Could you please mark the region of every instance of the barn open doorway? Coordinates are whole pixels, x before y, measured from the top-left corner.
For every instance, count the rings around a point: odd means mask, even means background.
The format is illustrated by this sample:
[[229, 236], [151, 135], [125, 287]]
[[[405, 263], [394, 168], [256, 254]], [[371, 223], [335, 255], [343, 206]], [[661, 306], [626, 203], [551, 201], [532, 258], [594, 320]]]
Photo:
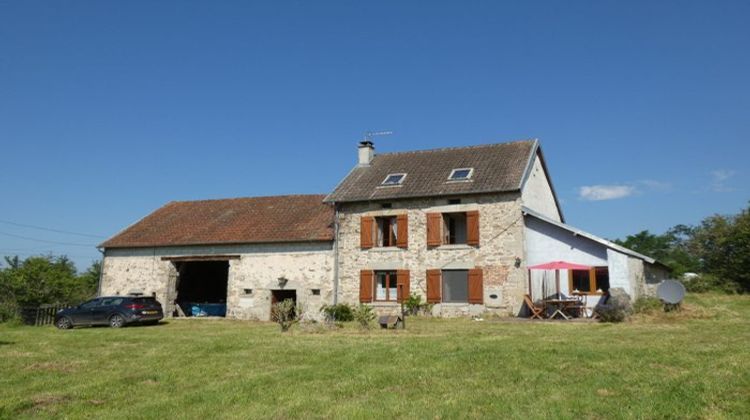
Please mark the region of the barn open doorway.
[[177, 263], [177, 267], [179, 274], [177, 285], [177, 294], [176, 301], [186, 316], [226, 316], [226, 307], [229, 261], [223, 260], [219, 261], [185, 261]]

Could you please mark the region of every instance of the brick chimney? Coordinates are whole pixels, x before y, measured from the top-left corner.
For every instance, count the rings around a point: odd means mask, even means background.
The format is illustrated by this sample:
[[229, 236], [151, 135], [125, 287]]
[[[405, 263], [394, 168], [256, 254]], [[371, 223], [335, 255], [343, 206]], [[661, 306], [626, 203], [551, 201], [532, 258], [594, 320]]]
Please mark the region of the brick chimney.
[[364, 140], [359, 143], [358, 150], [358, 166], [369, 166], [373, 158], [374, 154], [374, 145], [372, 141]]

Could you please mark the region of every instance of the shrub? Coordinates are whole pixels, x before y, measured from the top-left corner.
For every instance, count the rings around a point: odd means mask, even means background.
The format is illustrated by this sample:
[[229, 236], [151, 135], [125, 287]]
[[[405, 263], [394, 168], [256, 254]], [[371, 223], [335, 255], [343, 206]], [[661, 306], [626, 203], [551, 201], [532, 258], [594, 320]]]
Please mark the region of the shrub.
[[633, 307], [633, 313], [645, 313], [647, 314], [661, 311], [665, 308], [663, 304], [658, 298], [652, 297], [640, 297], [634, 302]]
[[16, 321], [20, 321], [19, 313], [19, 309], [16, 303], [13, 299], [6, 297], [0, 297], [0, 323], [5, 322]]
[[409, 297], [404, 303], [406, 310], [406, 315], [415, 315], [419, 314], [420, 310], [422, 309], [422, 305], [421, 296], [416, 294], [412, 293]]
[[426, 303], [422, 303], [422, 296], [412, 293], [409, 297], [404, 303], [406, 315], [414, 315], [427, 314], [431, 312], [432, 304]]
[[632, 314], [633, 309], [630, 296], [621, 288], [613, 288], [609, 290], [609, 297], [606, 303], [597, 305], [593, 310], [599, 315], [601, 322], [623, 322]]
[[354, 319], [359, 324], [361, 328], [366, 329], [370, 328], [371, 322], [375, 320], [376, 316], [372, 307], [368, 305], [360, 304], [359, 306], [354, 308], [352, 313]]
[[272, 320], [280, 325], [282, 333], [288, 331], [294, 324], [298, 323], [302, 315], [302, 308], [291, 299], [286, 299], [277, 303], [272, 306], [271, 316]]
[[731, 281], [723, 280], [716, 276], [709, 274], [704, 274], [689, 279], [685, 279], [683, 282], [687, 291], [694, 293], [719, 292], [730, 294], [735, 294], [742, 293], [743, 289], [739, 283]]
[[326, 321], [331, 322], [349, 322], [354, 320], [352, 308], [349, 304], [341, 303], [340, 304], [330, 305], [324, 305], [321, 309], [325, 316]]

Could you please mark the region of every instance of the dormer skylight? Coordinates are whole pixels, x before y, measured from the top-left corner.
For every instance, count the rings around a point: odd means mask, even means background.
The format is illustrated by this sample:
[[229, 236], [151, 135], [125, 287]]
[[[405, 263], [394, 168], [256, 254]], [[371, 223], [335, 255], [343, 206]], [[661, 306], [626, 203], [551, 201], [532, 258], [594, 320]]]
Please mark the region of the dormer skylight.
[[452, 170], [452, 171], [448, 178], [449, 181], [465, 181], [471, 179], [473, 172], [473, 168], [457, 168]]
[[386, 186], [394, 186], [401, 185], [403, 182], [407, 174], [405, 173], [394, 173], [392, 174], [388, 174], [385, 179], [382, 183], [381, 185]]

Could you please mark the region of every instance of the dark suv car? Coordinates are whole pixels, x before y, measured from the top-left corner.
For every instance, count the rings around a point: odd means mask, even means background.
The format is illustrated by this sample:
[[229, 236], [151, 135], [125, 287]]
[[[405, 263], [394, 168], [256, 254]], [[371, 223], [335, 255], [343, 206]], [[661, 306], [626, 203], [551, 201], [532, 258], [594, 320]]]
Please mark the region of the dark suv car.
[[60, 329], [67, 329], [81, 325], [109, 325], [115, 329], [131, 323], [156, 324], [163, 318], [163, 312], [161, 304], [153, 297], [131, 296], [112, 296], [110, 297], [99, 297], [83, 303], [77, 306], [59, 311], [55, 316], [55, 325]]

